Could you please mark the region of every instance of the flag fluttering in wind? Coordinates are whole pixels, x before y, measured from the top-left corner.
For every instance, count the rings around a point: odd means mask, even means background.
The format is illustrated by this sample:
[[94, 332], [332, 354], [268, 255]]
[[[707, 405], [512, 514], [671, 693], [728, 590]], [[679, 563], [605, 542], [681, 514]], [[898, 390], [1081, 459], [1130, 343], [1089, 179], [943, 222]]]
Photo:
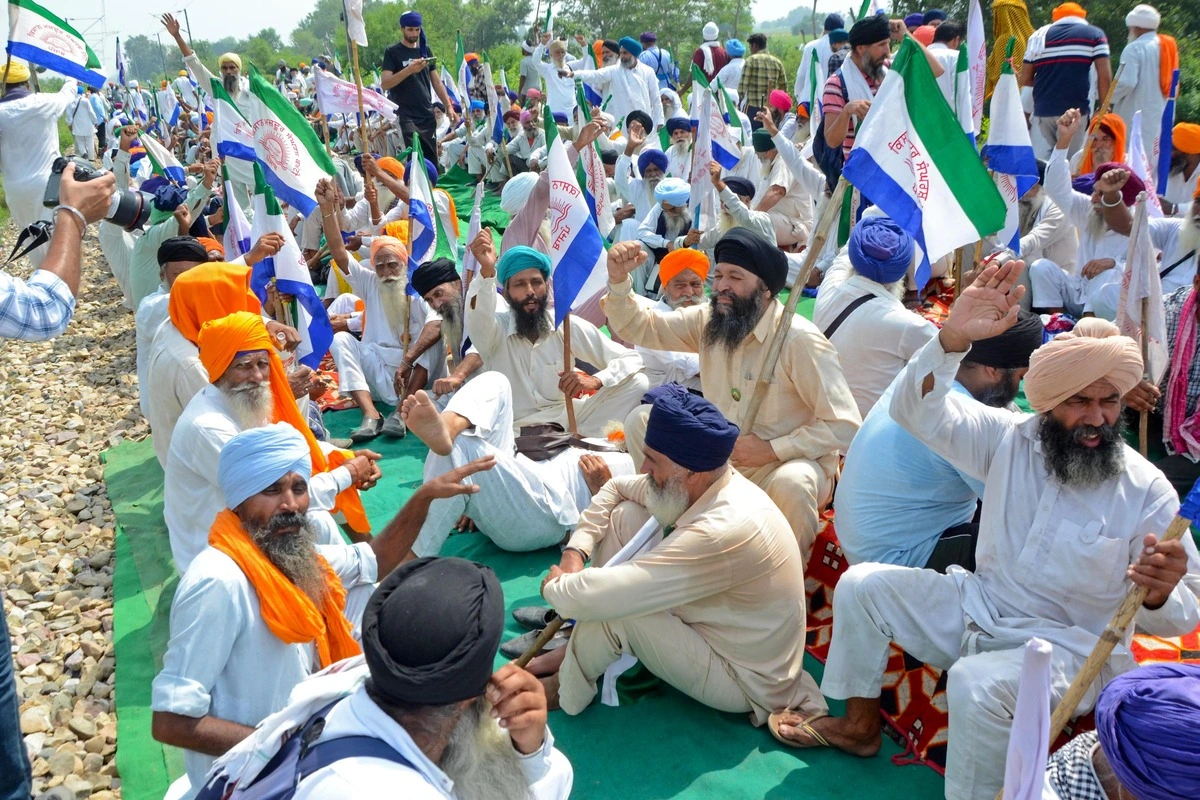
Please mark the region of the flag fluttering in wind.
[[548, 0], [546, 14], [541, 32], [550, 34], [553, 40], [553, 32], [554, 18], [552, 4], [553, 3]]
[[348, 37], [360, 47], [366, 47], [368, 43], [365, 28], [365, 21], [363, 15], [363, 0], [344, 0], [344, 10]]
[[483, 55], [482, 74], [486, 90], [487, 114], [488, 124], [492, 140], [496, 144], [504, 144], [504, 127], [500, 102], [496, 92], [490, 61], [486, 52]]
[[[482, 229], [482, 202], [484, 194], [484, 181], [479, 181], [476, 185], [474, 196], [474, 203], [469, 223], [467, 238], [468, 243], [472, 242]], [[479, 264], [469, 246], [464, 253], [462, 265], [462, 272], [464, 295], [469, 274], [479, 271]]]
[[550, 187], [551, 231], [549, 250], [554, 301], [555, 327], [559, 327], [568, 313], [575, 307], [588, 300], [604, 287], [607, 279], [606, 252], [601, 234], [589, 211], [585, 196], [571, 167], [568, 155], [553, 118], [551, 110], [548, 105], [543, 115], [547, 150], [547, 168]]
[[159, 90], [157, 96], [160, 117], [168, 122], [172, 127], [178, 124], [181, 111], [181, 107], [172, 89], [168, 88]]
[[213, 99], [214, 129], [212, 136], [215, 149], [219, 156], [250, 162], [255, 161], [254, 130], [217, 78], [212, 78], [211, 83], [211, 95]]
[[1160, 217], [1164, 216], [1161, 204], [1156, 189], [1156, 184], [1149, 157], [1145, 148], [1141, 125], [1142, 110], [1138, 110], [1134, 114], [1133, 118], [1130, 122], [1130, 133], [1126, 158], [1131, 168], [1132, 173], [1142, 180], [1146, 187], [1148, 197], [1147, 202], [1147, 213], [1153, 217]]
[[441, 257], [456, 259], [456, 249], [448, 233], [444, 230], [434, 197], [434, 192], [427, 173], [419, 139], [414, 136], [412, 157], [406, 170], [410, 180], [409, 223], [409, 278], [408, 289], [410, 294], [414, 294], [411, 281], [412, 274], [422, 263]]
[[[1134, 215], [1129, 238], [1130, 244], [1124, 273], [1122, 279], [1116, 322], [1122, 333], [1139, 341], [1145, 338], [1147, 358], [1145, 367], [1149, 380], [1156, 384], [1160, 383], [1168, 365], [1167, 339], [1161, 280], [1154, 246], [1150, 238], [1147, 197], [1153, 192], [1147, 191], [1140, 196], [1133, 209]], [[1143, 300], [1148, 311], [1144, 318], [1142, 312]]]
[[153, 172], [162, 176], [173, 183], [181, 187], [186, 185], [186, 171], [182, 165], [169, 150], [157, 141], [153, 136], [146, 134], [139, 136], [139, 141], [145, 148], [146, 154], [153, 167]]
[[246, 104], [249, 122], [252, 128], [256, 158], [276, 196], [306, 215], [311, 214], [318, 206], [315, 196], [316, 185], [320, 180], [337, 174], [336, 168], [307, 119], [251, 65], [249, 70], [250, 92]]
[[1003, 794], [1005, 800], [1041, 800], [1050, 745], [1051, 708], [1053, 700], [1051, 667], [1052, 645], [1036, 637], [1029, 640], [1025, 647], [1016, 704], [1006, 757]]
[[253, 266], [251, 274], [251, 288], [264, 304], [267, 300], [267, 288], [273, 278], [279, 293], [295, 296], [297, 304], [297, 316], [295, 327], [302, 339], [295, 356], [299, 362], [316, 370], [333, 340], [333, 333], [327, 312], [312, 283], [306, 261], [293, 236], [292, 232], [260, 165], [255, 164], [254, 218], [251, 235], [254, 240], [268, 233], [277, 233], [283, 237], [284, 245], [274, 256], [269, 256]]
[[[596, 71], [599, 67], [594, 50], [591, 46], [585, 44], [582, 59], [584, 63], [582, 68], [587, 71]], [[592, 106], [599, 106], [603, 103], [605, 99], [603, 95], [592, 87], [585, 81], [583, 84], [586, 103]]]
[[1173, 73], [1168, 98], [1161, 118], [1161, 131], [1159, 139], [1159, 151], [1157, 159], [1157, 170], [1158, 178], [1156, 185], [1165, 191], [1169, 177], [1171, 157], [1173, 149], [1173, 132], [1176, 102], [1180, 77], [1180, 72], [1177, 68]]
[[9, 0], [9, 33], [7, 51], [9, 55], [49, 69], [98, 89], [102, 88], [107, 81], [100, 60], [78, 31], [52, 12], [31, 0]]
[[972, 76], [970, 69], [970, 63], [966, 44], [960, 44], [955, 76], [953, 100], [952, 106], [963, 130], [973, 144], [977, 147], [976, 130], [973, 114]]
[[[358, 100], [358, 89], [356, 84], [338, 77], [323, 69], [317, 68], [313, 70], [315, 88], [315, 101], [322, 114], [355, 114], [359, 111]], [[373, 91], [364, 91], [362, 95], [365, 111], [375, 111], [389, 120], [394, 118], [399, 107], [384, 95]]]
[[459, 99], [464, 116], [469, 120], [469, 113], [470, 97], [469, 90], [473, 77], [470, 65], [466, 58], [466, 52], [462, 36], [458, 33], [456, 41], [456, 64], [458, 81], [457, 83]]
[[[693, 219], [693, 227], [699, 230], [710, 230], [717, 220], [718, 202], [715, 188], [707, 177], [710, 162], [717, 159], [717, 147], [712, 134], [714, 125], [724, 125], [711, 90], [703, 85], [695, 90], [699, 92], [695, 105], [697, 120], [692, 150], [691, 177], [689, 204]], [[693, 64], [693, 73], [698, 72]]]
[[117, 82], [120, 87], [125, 87], [126, 83], [126, 68], [119, 36], [116, 39], [116, 62]]
[[[598, 145], [594, 143], [579, 153], [579, 159], [576, 166], [576, 173], [579, 185], [584, 190], [589, 210], [602, 236], [607, 237], [615, 226], [615, 219], [610, 205], [607, 201], [607, 178]], [[584, 89], [581, 81], [576, 79], [577, 112], [581, 115], [576, 122], [576, 136], [581, 128], [592, 121], [591, 111], [584, 98]]]
[[[693, 110], [693, 125], [699, 132], [699, 125], [707, 116], [708, 139], [711, 145], [708, 156], [700, 164], [694, 157], [691, 175], [695, 177], [707, 175], [709, 161], [716, 160], [726, 169], [733, 169], [740, 160], [742, 144], [740, 119], [723, 87], [719, 87], [721, 93], [719, 97], [715, 95], [703, 73], [697, 65], [692, 64], [693, 85], [701, 92], [707, 92], [711, 101], [707, 106], [707, 113], [701, 112], [699, 98], [695, 104]], [[725, 111], [728, 107], [728, 120], [737, 120], [737, 128], [733, 129], [727, 119]], [[694, 151], [699, 148], [694, 145]]]
[[[969, 140], [963, 135], [953, 113], [942, 97], [934, 75], [919, 45], [909, 37], [903, 42], [891, 69], [877, 93], [844, 166], [843, 176], [914, 238], [930, 263], [962, 246], [973, 243], [1001, 229], [1005, 220], [1006, 206]], [[916, 284], [923, 287], [929, 278], [930, 265], [925, 261], [917, 269]]]
[[[998, 235], [999, 242], [1019, 255], [1020, 228], [1018, 200], [1038, 182], [1037, 164], [1021, 103], [1017, 81], [1010, 64], [1006, 60], [991, 99], [988, 143], [982, 152], [1007, 209], [1004, 226]], [[1008, 46], [1010, 52], [1015, 43], [1010, 39]]]
[[971, 111], [974, 136], [978, 137], [981, 130], [987, 80], [987, 60], [986, 41], [983, 18], [979, 0], [971, 0], [968, 15], [966, 45], [969, 62], [970, 84], [972, 103]]
[[251, 248], [251, 225], [247, 219], [231, 183], [227, 169], [223, 163], [222, 168], [224, 203], [224, 210], [226, 218], [226, 228], [223, 238], [226, 260], [231, 261], [249, 252]]

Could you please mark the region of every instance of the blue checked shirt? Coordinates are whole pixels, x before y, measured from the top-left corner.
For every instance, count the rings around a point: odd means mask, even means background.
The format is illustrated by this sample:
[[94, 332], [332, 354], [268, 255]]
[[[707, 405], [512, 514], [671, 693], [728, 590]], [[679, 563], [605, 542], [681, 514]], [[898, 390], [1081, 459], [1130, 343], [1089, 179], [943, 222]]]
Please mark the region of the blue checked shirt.
[[65, 330], [73, 315], [76, 301], [65, 283], [55, 275], [45, 270], [37, 270], [27, 282], [6, 273], [0, 273], [0, 338], [39, 341], [50, 339], [60, 334]]

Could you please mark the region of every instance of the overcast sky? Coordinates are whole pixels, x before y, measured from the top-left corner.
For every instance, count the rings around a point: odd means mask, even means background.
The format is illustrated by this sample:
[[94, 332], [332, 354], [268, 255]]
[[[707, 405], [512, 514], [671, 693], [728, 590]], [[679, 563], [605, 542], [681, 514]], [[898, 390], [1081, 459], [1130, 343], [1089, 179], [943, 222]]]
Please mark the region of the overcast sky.
[[[160, 32], [166, 46], [171, 39], [148, 8], [158, 13], [171, 12], [182, 18], [182, 9], [188, 9], [193, 37], [214, 40], [230, 35], [240, 38], [273, 26], [286, 39], [295, 26], [310, 12], [312, 5], [302, 0], [169, 0], [147, 3], [142, 0], [105, 0], [103, 5], [107, 18], [107, 23], [100, 21], [102, 0], [47, 0], [46, 5], [67, 20], [81, 32], [101, 57], [106, 71], [113, 71], [113, 43], [116, 36], [124, 38], [140, 34], [152, 36]], [[755, 17], [761, 21], [782, 16], [789, 9], [801, 4], [785, 0], [752, 0]], [[844, 10], [853, 0], [818, 0], [819, 12]]]

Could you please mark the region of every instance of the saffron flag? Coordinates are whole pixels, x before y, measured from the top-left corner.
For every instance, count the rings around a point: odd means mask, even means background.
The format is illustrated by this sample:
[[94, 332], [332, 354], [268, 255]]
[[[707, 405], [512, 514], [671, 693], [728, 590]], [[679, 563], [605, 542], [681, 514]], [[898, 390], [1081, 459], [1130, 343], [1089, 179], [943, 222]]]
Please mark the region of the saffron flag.
[[365, 21], [363, 15], [363, 0], [344, 0], [344, 10], [348, 37], [360, 47], [366, 47], [368, 43], [365, 28]]
[[1156, 185], [1165, 189], [1169, 178], [1171, 157], [1173, 149], [1173, 132], [1176, 100], [1181, 72], [1177, 69], [1173, 71], [1170, 90], [1161, 120], [1161, 131], [1159, 139], [1159, 152], [1157, 158], [1157, 170], [1158, 178]]
[[548, 105], [543, 116], [547, 146], [547, 168], [550, 186], [551, 232], [549, 245], [554, 302], [555, 328], [559, 327], [571, 309], [588, 300], [604, 287], [607, 279], [606, 252], [601, 234], [588, 208], [585, 195], [572, 170], [567, 152]]
[[[1148, 197], [1153, 195], [1151, 189], [1141, 195], [1133, 210], [1134, 216], [1129, 238], [1129, 249], [1121, 286], [1116, 322], [1122, 333], [1136, 340], [1145, 340], [1145, 351], [1148, 355], [1146, 369], [1149, 380], [1156, 384], [1160, 383], [1168, 363], [1165, 317], [1161, 282], [1155, 250], [1150, 238], [1148, 215]], [[1144, 318], [1142, 312], [1143, 300], [1149, 314]]]
[[145, 148], [147, 156], [153, 166], [153, 172], [162, 176], [173, 183], [182, 187], [186, 185], [186, 171], [182, 165], [167, 148], [162, 145], [152, 135], [142, 135], [138, 139]]
[[[983, 154], [998, 190], [1006, 205], [1005, 222], [998, 235], [999, 242], [1019, 255], [1020, 230], [1019, 225], [1019, 199], [1038, 182], [1038, 171], [1029, 131], [1026, 125], [1017, 82], [1009, 60], [1005, 60], [991, 99], [989, 136]], [[1008, 46], [1011, 51], [1015, 41], [1010, 40]]]
[[[907, 37], [873, 102], [871, 112], [857, 132], [854, 146], [845, 163], [843, 176], [915, 238], [929, 262], [1002, 229], [1006, 216], [1005, 204], [969, 140], [963, 136], [952, 111], [942, 99], [933, 72], [917, 42]], [[929, 264], [924, 261], [917, 270], [916, 283], [921, 287], [929, 280]]]
[[9, 33], [7, 51], [9, 55], [44, 67], [98, 89], [105, 85], [107, 77], [103, 72], [100, 60], [78, 31], [49, 10], [31, 0], [9, 0]]
[[1042, 800], [1050, 743], [1050, 728], [1052, 700], [1052, 645], [1036, 637], [1029, 640], [1025, 647], [1018, 691], [1005, 764], [1003, 796], [1007, 800]]
[[986, 42], [983, 18], [979, 0], [971, 0], [968, 15], [966, 46], [969, 61], [970, 87], [972, 101], [971, 114], [973, 122], [973, 132], [975, 137], [980, 136], [987, 77], [987, 59]]
[[336, 168], [307, 119], [260, 74], [252, 65], [249, 70], [250, 94], [246, 101], [249, 122], [252, 127], [256, 160], [262, 167], [267, 183], [272, 187], [275, 195], [297, 209], [306, 216], [316, 210], [315, 188], [319, 180], [337, 175]]
[[[337, 114], [355, 114], [359, 111], [358, 100], [358, 88], [356, 84], [338, 77], [318, 67], [313, 70], [315, 89], [315, 100], [320, 111], [326, 115]], [[368, 111], [374, 111], [389, 119], [395, 119], [398, 106], [385, 96], [376, 92], [364, 90], [362, 94], [364, 107]]]
[[299, 362], [316, 370], [333, 340], [333, 331], [327, 312], [312, 283], [306, 261], [293, 236], [292, 232], [260, 165], [255, 164], [254, 219], [250, 237], [256, 240], [268, 232], [283, 236], [284, 244], [275, 255], [267, 257], [252, 267], [251, 288], [264, 304], [267, 300], [267, 288], [273, 278], [279, 293], [295, 296], [297, 303], [296, 328], [302, 339], [295, 356]]
[[222, 168], [224, 206], [226, 221], [226, 228], [223, 238], [226, 260], [231, 261], [248, 253], [251, 248], [251, 228], [231, 183], [227, 169], [223, 163]]
[[1140, 178], [1145, 185], [1148, 197], [1147, 202], [1147, 210], [1149, 215], [1153, 217], [1160, 217], [1164, 216], [1158, 194], [1150, 160], [1146, 151], [1141, 126], [1141, 120], [1142, 110], [1137, 110], [1130, 123], [1130, 135], [1127, 150], [1127, 159], [1133, 174]]

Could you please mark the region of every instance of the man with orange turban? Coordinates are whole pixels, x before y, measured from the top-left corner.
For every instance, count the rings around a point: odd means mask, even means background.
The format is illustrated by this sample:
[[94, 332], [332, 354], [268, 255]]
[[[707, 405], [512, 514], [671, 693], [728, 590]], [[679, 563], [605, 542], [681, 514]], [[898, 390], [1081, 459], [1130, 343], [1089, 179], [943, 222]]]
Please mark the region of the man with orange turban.
[[353, 442], [369, 441], [382, 433], [390, 437], [403, 437], [407, 431], [397, 409], [385, 420], [375, 405], [375, 399], [397, 408], [401, 398], [418, 389], [432, 389], [434, 382], [447, 376], [446, 352], [438, 344], [441, 340], [441, 318], [420, 296], [408, 294], [409, 253], [405, 243], [391, 236], [375, 236], [370, 247], [370, 264], [365, 267], [351, 257], [343, 243], [331, 210], [335, 199], [332, 184], [327, 180], [318, 184], [317, 195], [325, 225], [326, 239], [330, 246], [331, 264], [365, 305], [361, 341], [346, 331], [335, 333], [331, 351], [338, 370], [340, 392], [355, 400], [363, 414], [362, 424], [349, 435]]
[[[680, 248], [666, 254], [658, 266], [661, 289], [660, 298], [651, 305], [655, 310], [665, 312], [700, 305], [706, 301], [705, 283], [709, 273], [709, 260], [703, 251], [690, 248]], [[667, 383], [678, 383], [700, 392], [699, 355], [695, 353], [657, 350], [635, 345], [634, 350], [642, 356], [646, 376], [652, 389]]]
[[[222, 506], [220, 486], [216, 483], [217, 463], [223, 445], [239, 432], [280, 421], [288, 423], [302, 435], [309, 447], [312, 471], [311, 489], [316, 510], [341, 510], [352, 529], [363, 534], [370, 530], [356, 488], [370, 488], [378, 478], [377, 455], [368, 451], [348, 459], [343, 451], [334, 451], [327, 456], [305, 422], [295, 401], [296, 396], [277, 352], [277, 346], [259, 314], [241, 311], [204, 323], [198, 337], [200, 361], [211, 381], [190, 401], [179, 419], [165, 466], [164, 515], [176, 568], [182, 574], [207, 541], [209, 529]], [[322, 527], [330, 541], [340, 541], [340, 535], [327, 514]]]
[[1172, 151], [1168, 179], [1163, 198], [1164, 212], [1172, 216], [1186, 216], [1195, 195], [1200, 188], [1200, 125], [1192, 122], [1179, 122], [1174, 126], [1172, 134]]
[[329, 540], [314, 514], [312, 443], [293, 426], [283, 422], [249, 429], [229, 437], [212, 465], [218, 512], [203, 533], [200, 552], [183, 575], [171, 605], [169, 641], [162, 668], [152, 684], [153, 734], [157, 740], [183, 748], [186, 773], [193, 787], [200, 786], [214, 758], [251, 733], [254, 725], [286, 705], [290, 691], [310, 674], [338, 660], [360, 654], [360, 620], [376, 581], [390, 573], [407, 555], [427, 510], [433, 500], [471, 491], [461, 480], [480, 467], [471, 464], [419, 488], [392, 524], [370, 542], [351, 545]]
[[1128, 42], [1121, 52], [1118, 76], [1111, 93], [1111, 108], [1129, 125], [1133, 124], [1134, 114], [1140, 110], [1143, 147], [1152, 162], [1156, 161], [1163, 112], [1170, 92], [1173, 72], [1180, 66], [1176, 41], [1172, 36], [1158, 33], [1161, 20], [1160, 12], [1151, 5], [1138, 4], [1126, 15], [1125, 22], [1128, 32]]
[[[1179, 508], [1178, 498], [1163, 474], [1122, 440], [1122, 397], [1142, 379], [1142, 361], [1137, 343], [1119, 334], [1114, 324], [1092, 318], [1033, 352], [1024, 386], [1034, 414], [1015, 414], [985, 406], [951, 388], [974, 342], [1003, 333], [1018, 321], [1022, 261], [987, 267], [956, 302], [942, 328], [896, 379], [889, 410], [892, 417], [918, 440], [984, 486], [975, 572], [930, 570], [869, 563], [853, 565], [841, 578], [834, 602], [835, 628], [821, 689], [827, 697], [846, 700], [846, 716], [805, 718], [789, 710], [773, 715], [769, 724], [778, 738], [797, 747], [830, 746], [865, 757], [876, 754], [881, 744], [880, 690], [890, 644], [895, 643], [913, 657], [948, 672], [949, 733], [945, 793], [947, 800], [991, 800], [1004, 784], [1005, 757], [1026, 642], [1034, 635], [1053, 644], [1051, 691], [1057, 704], [1133, 584], [1149, 589], [1134, 622], [1141, 632], [1176, 637], [1200, 625], [1200, 558], [1191, 539], [1159, 542]], [[1134, 632], [1131, 625], [1078, 711], [1089, 711], [1103, 683], [1136, 665], [1128, 649]]]
[[[207, 321], [220, 318], [237, 311], [261, 312], [261, 304], [249, 287], [251, 269], [247, 266], [208, 262], [189, 269], [175, 279], [168, 302], [168, 318], [153, 335], [146, 364], [146, 381], [138, 389], [147, 396], [146, 416], [153, 434], [155, 452], [160, 464], [165, 469], [171, 438], [178, 419], [193, 396], [209, 383], [209, 376], [200, 361], [197, 345], [200, 328]], [[274, 335], [283, 334], [290, 350], [299, 344], [299, 337], [295, 330], [270, 321], [268, 325]]]

